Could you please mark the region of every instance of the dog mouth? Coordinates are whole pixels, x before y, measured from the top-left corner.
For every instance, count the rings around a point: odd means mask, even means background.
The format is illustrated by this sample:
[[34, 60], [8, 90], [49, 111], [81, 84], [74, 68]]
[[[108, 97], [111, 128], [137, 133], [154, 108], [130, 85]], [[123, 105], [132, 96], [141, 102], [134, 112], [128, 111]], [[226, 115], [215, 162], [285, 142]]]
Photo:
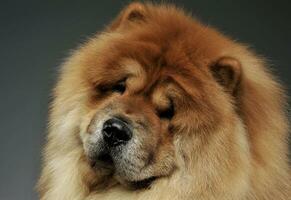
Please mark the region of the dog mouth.
[[110, 170], [114, 170], [114, 165], [112, 157], [111, 158], [110, 154], [106, 153], [101, 153], [101, 154], [93, 159], [90, 160], [90, 163], [91, 167], [97, 169], [97, 168], [101, 168]]
[[[100, 155], [90, 161], [90, 164], [93, 169], [101, 169], [111, 172], [108, 174], [111, 174], [113, 178], [113, 176], [116, 169], [114, 165], [114, 162], [111, 155], [108, 153], [101, 153]], [[140, 180], [136, 180], [132, 181], [128, 180], [118, 181], [122, 185], [124, 185], [133, 190], [137, 190], [146, 189], [150, 187], [151, 185], [158, 177], [154, 176]]]

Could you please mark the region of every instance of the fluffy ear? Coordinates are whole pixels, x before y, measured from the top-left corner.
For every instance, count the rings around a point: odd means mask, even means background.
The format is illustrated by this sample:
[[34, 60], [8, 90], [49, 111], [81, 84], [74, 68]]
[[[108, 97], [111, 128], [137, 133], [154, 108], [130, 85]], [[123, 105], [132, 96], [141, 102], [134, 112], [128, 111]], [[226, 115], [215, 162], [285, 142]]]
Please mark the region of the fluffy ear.
[[120, 27], [123, 26], [125, 26], [131, 23], [138, 23], [146, 20], [146, 12], [147, 10], [146, 5], [137, 2], [129, 4], [123, 11], [122, 11], [121, 12], [117, 18], [109, 25], [108, 29], [111, 30], [115, 30]]
[[241, 66], [240, 62], [236, 59], [231, 57], [223, 57], [219, 59], [218, 59], [215, 63], [211, 65], [211, 71], [213, 76], [219, 84], [223, 86], [228, 93], [234, 94], [239, 84], [241, 77]]

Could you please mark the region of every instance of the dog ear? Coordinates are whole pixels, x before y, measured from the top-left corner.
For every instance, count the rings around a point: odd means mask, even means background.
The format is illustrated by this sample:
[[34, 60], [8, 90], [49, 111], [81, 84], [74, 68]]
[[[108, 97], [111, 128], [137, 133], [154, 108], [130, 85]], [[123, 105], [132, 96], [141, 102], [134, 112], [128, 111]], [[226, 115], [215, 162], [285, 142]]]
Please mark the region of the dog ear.
[[211, 71], [213, 76], [220, 85], [224, 87], [225, 90], [233, 95], [236, 91], [240, 82], [241, 78], [241, 66], [240, 62], [236, 59], [231, 57], [220, 57], [215, 63], [211, 65]]
[[108, 29], [112, 31], [112, 30], [116, 30], [118, 28], [122, 26], [125, 26], [131, 23], [139, 23], [145, 21], [146, 17], [146, 14], [147, 10], [146, 5], [143, 4], [138, 2], [137, 2], [129, 4], [124, 10], [123, 9], [117, 18], [109, 25]]

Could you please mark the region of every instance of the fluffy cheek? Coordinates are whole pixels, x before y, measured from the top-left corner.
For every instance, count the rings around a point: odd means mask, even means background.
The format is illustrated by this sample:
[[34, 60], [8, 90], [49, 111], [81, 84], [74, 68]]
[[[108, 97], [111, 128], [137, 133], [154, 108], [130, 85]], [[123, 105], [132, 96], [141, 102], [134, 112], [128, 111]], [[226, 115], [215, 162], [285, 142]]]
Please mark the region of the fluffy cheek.
[[175, 154], [172, 145], [168, 144], [162, 144], [158, 143], [158, 144], [149, 143], [145, 145], [145, 143], [139, 145], [141, 146], [137, 145], [133, 146], [125, 150], [122, 154], [116, 155], [115, 160], [116, 166], [116, 177], [120, 182], [127, 183], [137, 182], [143, 180], [154, 178], [170, 176], [169, 175], [173, 172], [176, 167]]

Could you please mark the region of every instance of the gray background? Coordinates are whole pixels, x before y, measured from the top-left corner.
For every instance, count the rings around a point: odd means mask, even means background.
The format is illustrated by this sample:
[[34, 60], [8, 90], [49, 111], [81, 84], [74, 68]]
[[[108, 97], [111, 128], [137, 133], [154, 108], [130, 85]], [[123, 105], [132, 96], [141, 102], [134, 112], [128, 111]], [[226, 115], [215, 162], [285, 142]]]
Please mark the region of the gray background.
[[[50, 99], [50, 91], [56, 78], [57, 68], [70, 49], [75, 48], [78, 44], [97, 31], [102, 29], [118, 12], [128, 1], [99, 0], [83, 1], [56, 0], [44, 1], [32, 1], [12, 0], [5, 2], [1, 0], [0, 6], [0, 114], [0, 200], [23, 200], [38, 199], [33, 189], [40, 170], [40, 157], [41, 147], [44, 142], [48, 103]], [[218, 1], [204, 0], [191, 0], [170, 1], [183, 6], [208, 24], [214, 25], [227, 34], [240, 41], [251, 44], [259, 54], [266, 56], [275, 67], [276, 74], [280, 77], [286, 87], [290, 90], [291, 72], [289, 65], [291, 61], [291, 13], [291, 1], [285, 0], [270, 1], [266, 0], [222, 0]]]

